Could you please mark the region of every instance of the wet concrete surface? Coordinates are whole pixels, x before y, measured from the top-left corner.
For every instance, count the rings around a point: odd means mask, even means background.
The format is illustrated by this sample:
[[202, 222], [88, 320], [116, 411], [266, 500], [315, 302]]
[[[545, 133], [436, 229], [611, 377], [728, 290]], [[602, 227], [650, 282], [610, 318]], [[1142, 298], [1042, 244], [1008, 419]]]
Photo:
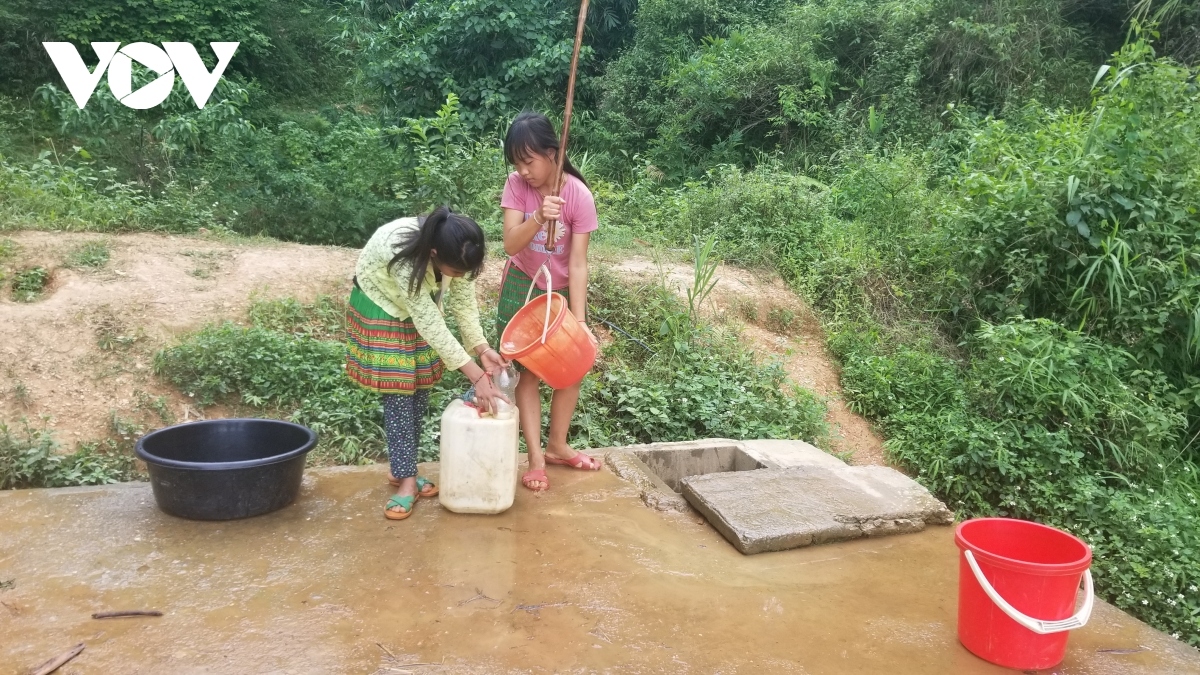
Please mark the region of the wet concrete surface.
[[[0, 673], [21, 673], [82, 641], [88, 648], [59, 673], [770, 673], [1007, 674], [972, 656], [955, 641], [957, 558], [950, 528], [746, 557], [695, 514], [652, 511], [641, 503], [638, 489], [607, 472], [549, 471], [553, 489], [540, 497], [520, 489], [514, 508], [498, 516], [457, 515], [423, 499], [406, 522], [387, 522], [380, 513], [387, 494], [383, 466], [309, 471], [299, 502], [279, 512], [239, 522], [186, 522], [158, 512], [147, 484], [0, 493], [0, 582], [13, 581], [0, 590]], [[1066, 662], [1052, 672], [1064, 674], [1200, 674], [1200, 654], [1106, 605], [1099, 605], [1089, 626], [1073, 633]], [[91, 620], [92, 611], [157, 608], [166, 614], [159, 618]]]

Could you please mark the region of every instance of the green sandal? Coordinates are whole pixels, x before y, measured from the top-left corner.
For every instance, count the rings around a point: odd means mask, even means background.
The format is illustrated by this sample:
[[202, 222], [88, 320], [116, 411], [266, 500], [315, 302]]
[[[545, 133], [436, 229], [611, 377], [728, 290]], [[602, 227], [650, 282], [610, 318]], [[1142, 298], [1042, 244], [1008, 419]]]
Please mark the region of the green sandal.
[[437, 496], [439, 493], [439, 489], [433, 482], [421, 477], [417, 477], [416, 482], [418, 493], [418, 497], [425, 498], [431, 498]]
[[[439, 495], [439, 490], [434, 483], [422, 477], [417, 477], [417, 486], [419, 493], [419, 497], [429, 498]], [[388, 483], [394, 487], [399, 487], [401, 482], [399, 479], [396, 479], [389, 474]], [[426, 490], [426, 487], [431, 487], [433, 490]]]
[[[385, 507], [385, 517], [392, 520], [402, 520], [408, 518], [411, 514], [417, 497], [413, 495], [393, 495]], [[402, 512], [391, 511], [395, 507], [406, 509]]]

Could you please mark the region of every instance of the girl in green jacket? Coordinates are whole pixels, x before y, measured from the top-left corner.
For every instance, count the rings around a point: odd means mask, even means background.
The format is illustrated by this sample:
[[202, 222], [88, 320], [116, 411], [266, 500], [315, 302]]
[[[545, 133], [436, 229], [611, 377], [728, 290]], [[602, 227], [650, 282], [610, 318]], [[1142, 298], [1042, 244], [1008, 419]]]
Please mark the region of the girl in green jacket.
[[[485, 255], [484, 234], [474, 220], [441, 207], [425, 218], [404, 218], [382, 225], [372, 236], [358, 257], [354, 286], [348, 306], [347, 375], [360, 386], [382, 395], [390, 469], [389, 481], [397, 490], [385, 507], [385, 517], [395, 520], [408, 518], [418, 497], [435, 497], [439, 488], [424, 478], [417, 477], [417, 457], [422, 423], [428, 407], [429, 390], [438, 383], [446, 367], [459, 370], [474, 384], [477, 404], [485, 411], [493, 411], [496, 401], [503, 399], [491, 381], [489, 373], [506, 366], [501, 356], [487, 344], [479, 320], [474, 281], [483, 265]], [[463, 337], [461, 345], [447, 328], [442, 313], [443, 307], [455, 317]], [[480, 358], [480, 365], [471, 358], [468, 349]]]

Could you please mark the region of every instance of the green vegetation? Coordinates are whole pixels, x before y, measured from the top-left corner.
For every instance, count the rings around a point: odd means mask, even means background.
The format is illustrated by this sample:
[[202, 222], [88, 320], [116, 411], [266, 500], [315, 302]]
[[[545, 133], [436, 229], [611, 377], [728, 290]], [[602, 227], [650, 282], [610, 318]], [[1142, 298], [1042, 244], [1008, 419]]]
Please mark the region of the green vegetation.
[[111, 255], [109, 244], [104, 241], [91, 241], [80, 245], [67, 254], [66, 265], [78, 269], [99, 269], [107, 265]]
[[32, 302], [38, 299], [50, 276], [49, 271], [42, 267], [33, 267], [16, 271], [13, 275], [11, 286], [13, 299], [19, 302]]
[[[605, 350], [597, 376], [586, 383], [577, 417], [570, 431], [571, 441], [587, 447], [694, 438], [820, 437], [824, 432], [824, 405], [809, 393], [795, 388], [784, 395], [784, 373], [776, 366], [758, 364], [728, 336], [698, 322], [690, 324], [689, 337], [680, 341], [660, 329], [665, 317], [687, 315], [686, 306], [672, 296], [663, 296], [650, 286], [631, 290], [604, 276], [597, 282], [596, 311], [619, 322], [658, 353], [651, 357], [640, 347], [617, 341]], [[208, 327], [156, 355], [155, 371], [203, 406], [220, 401], [243, 405], [253, 414], [284, 417], [309, 426], [322, 435], [315, 459], [335, 463], [369, 463], [384, 456], [379, 398], [355, 386], [344, 375], [344, 304], [326, 296], [309, 305], [288, 299], [257, 301], [249, 310], [250, 327], [228, 323]], [[451, 371], [433, 391], [422, 450], [422, 461], [436, 459], [439, 416], [451, 399], [469, 388], [463, 376]], [[484, 318], [484, 325], [490, 329], [494, 322]]]
[[19, 432], [0, 422], [0, 489], [35, 487], [55, 487], [102, 484], [136, 479], [136, 468], [130, 444], [122, 446], [111, 440], [83, 444], [72, 454], [63, 454], [58, 443], [47, 429], [34, 429], [26, 421]]
[[[595, 242], [609, 251], [644, 243], [691, 251], [697, 267], [690, 305], [655, 287], [628, 289], [601, 275], [595, 284], [593, 316], [624, 328], [645, 346], [617, 337], [586, 384], [572, 439], [590, 445], [703, 436], [819, 436], [821, 407], [803, 392], [784, 395], [779, 369], [757, 365], [723, 332], [696, 320], [711, 260], [775, 269], [807, 299], [823, 322], [851, 404], [883, 429], [891, 457], [965, 516], [1000, 513], [1069, 528], [1094, 546], [1098, 586], [1105, 598], [1189, 642], [1200, 646], [1200, 528], [1196, 528], [1200, 423], [1200, 212], [1200, 1], [1179, 0], [1078, 3], [1065, 0], [737, 0], [596, 0], [590, 13], [572, 137], [573, 156], [591, 182], [603, 220]], [[507, 119], [523, 107], [560, 111], [575, 5], [564, 0], [369, 3], [231, 0], [170, 11], [130, 0], [106, 0], [87, 12], [20, 0], [0, 13], [0, 230], [33, 227], [94, 231], [231, 232], [355, 246], [384, 220], [448, 202], [499, 234], [498, 195], [506, 170], [498, 146]], [[202, 401], [221, 399], [316, 426], [327, 461], [359, 462], [379, 456], [377, 408], [340, 377], [340, 308], [328, 298], [310, 306], [284, 301], [255, 304], [248, 326], [210, 326], [157, 358], [158, 372]], [[201, 40], [242, 39], [242, 49], [204, 111], [178, 91], [159, 109], [134, 112], [117, 104], [102, 85], [84, 112], [62, 91], [39, 46], [44, 39]], [[743, 305], [740, 315], [786, 331], [796, 316]], [[435, 411], [463, 386], [452, 376], [435, 395]]]

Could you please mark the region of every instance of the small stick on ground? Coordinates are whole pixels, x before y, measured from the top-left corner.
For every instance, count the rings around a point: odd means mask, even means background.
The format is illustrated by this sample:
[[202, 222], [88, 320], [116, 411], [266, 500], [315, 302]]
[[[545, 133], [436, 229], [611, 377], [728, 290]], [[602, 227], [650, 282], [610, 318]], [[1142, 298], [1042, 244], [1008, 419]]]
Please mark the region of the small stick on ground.
[[397, 660], [395, 655], [386, 647], [382, 643], [376, 642], [377, 646], [387, 654], [389, 658], [393, 661]]
[[402, 664], [398, 664], [397, 667], [401, 668], [408, 667], [431, 666], [443, 666], [445, 658], [444, 656], [441, 661], [436, 663], [432, 662], [410, 663]]
[[159, 617], [163, 616], [163, 612], [156, 610], [119, 610], [115, 611], [97, 612], [92, 614], [92, 619], [101, 619], [144, 616], [155, 617]]
[[1096, 649], [1097, 653], [1101, 653], [1117, 655], [1122, 655], [1138, 653], [1151, 650], [1143, 645], [1136, 648], [1122, 648], [1100, 649]]
[[510, 613], [521, 610], [533, 615], [538, 616], [541, 609], [549, 607], [556, 607], [568, 605], [569, 603], [564, 602], [559, 602], [555, 603], [544, 603], [527, 605], [523, 604], [518, 604]]
[[478, 600], [487, 600], [498, 604], [502, 604], [502, 601], [490, 597], [483, 594], [481, 590], [477, 588], [476, 591], [476, 595], [468, 599], [459, 602], [458, 606], [462, 606]]
[[47, 661], [34, 669], [30, 671], [30, 675], [48, 675], [79, 655], [85, 648], [84, 643], [78, 643], [68, 651]]

